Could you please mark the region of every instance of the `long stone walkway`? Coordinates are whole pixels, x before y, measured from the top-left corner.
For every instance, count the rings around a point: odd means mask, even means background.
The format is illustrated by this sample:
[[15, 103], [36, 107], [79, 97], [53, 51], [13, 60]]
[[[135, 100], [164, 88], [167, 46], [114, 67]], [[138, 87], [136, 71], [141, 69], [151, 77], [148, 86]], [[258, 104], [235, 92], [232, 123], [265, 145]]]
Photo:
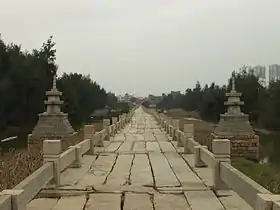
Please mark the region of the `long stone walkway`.
[[105, 146], [96, 150], [96, 155], [86, 155], [82, 157], [82, 168], [69, 168], [61, 174], [61, 180], [62, 186], [57, 190], [43, 190], [40, 194], [41, 198], [37, 198], [28, 204], [28, 209], [53, 210], [127, 210], [182, 210], [191, 209], [195, 210], [250, 209], [248, 205], [235, 194], [229, 191], [225, 195], [217, 197], [210, 188], [211, 184], [211, 171], [207, 168], [194, 169], [193, 164], [194, 160], [193, 155], [185, 155], [180, 153], [180, 151], [160, 128], [152, 116], [148, 115], [140, 108], [136, 110], [131, 123], [124, 129], [114, 137], [105, 142]]

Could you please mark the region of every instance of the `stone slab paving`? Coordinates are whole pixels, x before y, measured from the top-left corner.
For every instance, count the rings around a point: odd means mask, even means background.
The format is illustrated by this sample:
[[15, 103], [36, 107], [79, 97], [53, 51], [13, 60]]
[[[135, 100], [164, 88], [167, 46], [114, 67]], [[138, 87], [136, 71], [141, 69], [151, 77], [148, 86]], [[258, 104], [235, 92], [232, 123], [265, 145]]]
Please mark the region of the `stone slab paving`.
[[46, 210], [73, 209], [78, 210], [141, 210], [184, 210], [188, 209], [193, 210], [220, 210], [227, 209], [231, 210], [235, 209], [248, 210], [252, 209], [237, 195], [231, 191], [224, 191], [219, 193], [218, 197], [211, 190], [211, 178], [212, 174], [210, 168], [194, 168], [194, 155], [185, 155], [180, 152], [182, 148], [176, 148], [176, 142], [171, 142], [165, 133], [161, 129], [152, 116], [148, 115], [140, 108], [135, 111], [131, 123], [109, 140], [104, 142], [104, 147], [96, 148], [95, 155], [86, 155], [82, 157], [82, 168], [70, 168], [65, 170], [61, 175], [61, 179], [62, 185], [57, 189], [45, 189], [40, 193], [41, 198], [35, 199], [29, 203], [27, 210], [41, 209]]

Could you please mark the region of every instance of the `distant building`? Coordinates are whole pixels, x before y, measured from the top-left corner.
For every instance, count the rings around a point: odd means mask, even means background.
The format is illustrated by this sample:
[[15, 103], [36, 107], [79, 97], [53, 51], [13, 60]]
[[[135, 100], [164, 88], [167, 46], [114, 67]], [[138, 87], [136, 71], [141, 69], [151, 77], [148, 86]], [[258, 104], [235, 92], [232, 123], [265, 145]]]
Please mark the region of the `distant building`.
[[264, 87], [266, 84], [266, 67], [264, 66], [258, 65], [254, 67], [251, 70], [251, 71], [255, 76], [259, 78], [260, 85], [261, 83]]
[[280, 78], [280, 65], [278, 64], [272, 64], [274, 65], [270, 65], [269, 68], [269, 79], [270, 83], [272, 81], [279, 80]]
[[154, 104], [156, 104], [160, 102], [162, 98], [162, 96], [155, 96], [151, 94], [148, 96], [148, 99], [149, 103]]

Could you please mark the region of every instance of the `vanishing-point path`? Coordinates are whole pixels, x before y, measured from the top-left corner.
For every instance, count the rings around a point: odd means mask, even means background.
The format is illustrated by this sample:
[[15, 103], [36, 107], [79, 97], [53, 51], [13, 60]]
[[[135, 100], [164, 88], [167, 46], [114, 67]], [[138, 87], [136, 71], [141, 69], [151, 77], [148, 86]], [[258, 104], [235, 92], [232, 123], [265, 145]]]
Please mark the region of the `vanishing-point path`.
[[193, 155], [189, 155], [181, 154], [179, 149], [175, 146], [176, 142], [173, 143], [161, 129], [152, 116], [149, 115], [140, 108], [136, 110], [131, 123], [113, 138], [105, 142], [105, 146], [101, 148], [96, 148], [96, 155], [86, 155], [82, 157], [82, 168], [69, 168], [61, 174], [61, 182], [62, 186], [57, 190], [42, 190], [41, 195], [47, 195], [51, 198], [38, 198], [29, 203], [28, 210], [55, 210], [134, 210], [184, 210], [188, 209], [199, 210], [209, 210], [236, 209], [247, 210], [252, 209], [232, 191], [223, 192], [217, 197], [210, 188], [211, 184], [211, 170], [207, 168], [194, 168], [194, 159]]

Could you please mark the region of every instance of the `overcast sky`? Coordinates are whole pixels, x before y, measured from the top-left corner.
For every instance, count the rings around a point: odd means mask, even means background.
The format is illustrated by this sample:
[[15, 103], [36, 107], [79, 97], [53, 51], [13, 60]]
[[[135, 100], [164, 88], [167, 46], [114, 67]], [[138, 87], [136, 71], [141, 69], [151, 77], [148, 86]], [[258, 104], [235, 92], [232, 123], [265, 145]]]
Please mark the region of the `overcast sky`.
[[47, 40], [50, 35], [54, 35], [54, 39], [57, 44], [57, 62], [59, 66], [59, 72], [78, 72], [91, 75], [91, 77], [105, 88], [118, 94], [126, 92], [144, 96], [150, 93], [159, 94], [173, 90], [183, 91], [189, 87], [193, 87], [198, 79], [202, 84], [214, 82], [225, 84], [232, 70], [237, 69], [243, 64], [254, 65], [260, 64], [267, 65], [280, 62], [280, 0], [274, 0], [116, 0], [0, 0], [0, 31], [5, 41], [21, 44], [24, 49], [39, 48], [43, 42]]

